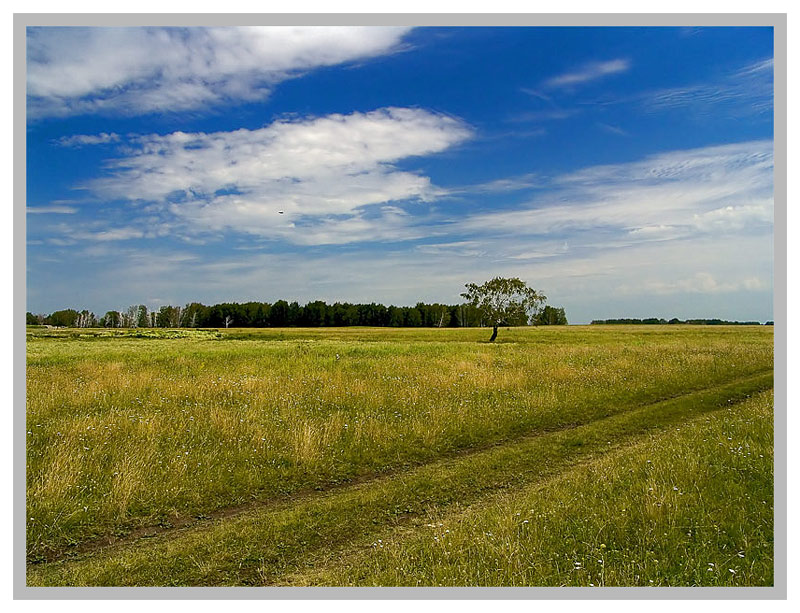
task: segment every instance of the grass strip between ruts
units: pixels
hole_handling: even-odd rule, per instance
[[[765,390],[746,400],[644,436],[634,442],[538,482],[523,487],[500,491],[464,508],[435,508],[427,518],[384,531],[371,539],[353,541],[346,550],[308,559],[306,568],[282,578],[278,585],[307,586],[470,586],[539,587],[561,586],[686,587],[766,587],[774,585],[774,406],[772,390]]]

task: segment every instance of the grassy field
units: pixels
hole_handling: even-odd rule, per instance
[[[99,330],[29,329],[27,351],[27,540],[29,585],[745,585],[772,584],[772,328],[707,326],[572,326],[501,330],[496,344],[481,329]]]

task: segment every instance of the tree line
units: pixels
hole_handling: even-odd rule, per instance
[[[716,318],[708,319],[693,319],[681,320],[677,318],[673,318],[669,320],[654,317],[645,319],[627,318],[592,320],[590,324],[602,324],[655,325],[678,324],[707,325],[761,325],[761,322],[755,321],[729,321]],[[768,321],[763,325],[773,325],[773,321]]]
[[[468,303],[452,305],[420,302],[413,306],[386,306],[378,303],[360,304],[337,302],[330,304],[320,300],[301,305],[297,302],[279,300],[273,303],[264,302],[222,303],[209,306],[196,302],[180,306],[165,305],[153,311],[145,305],[132,305],[126,309],[109,311],[99,318],[89,310],[62,309],[46,315],[26,312],[26,324],[31,325],[45,325],[69,327],[145,328],[290,327],[366,326],[389,327],[479,327],[493,325],[480,308]],[[567,321],[564,309],[547,306],[530,319],[523,311],[503,323],[509,326],[542,325],[566,325]]]

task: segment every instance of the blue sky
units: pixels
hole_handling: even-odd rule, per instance
[[[576,324],[596,318],[662,316],[772,320],[773,255],[772,28],[359,28],[32,28],[28,28],[27,247],[28,311],[43,312],[69,307],[103,312],[142,303],[156,309],[163,304],[284,299],[414,304],[417,300],[456,303],[465,283],[517,275],[539,289]]]

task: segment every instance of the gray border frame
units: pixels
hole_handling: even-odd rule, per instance
[[[434,599],[787,599],[787,167],[787,13],[755,14],[629,14],[617,13],[555,14],[350,14],[346,13],[298,14],[35,14],[15,13],[13,29],[14,69],[13,85],[14,155],[13,226],[14,234],[13,369],[13,594],[15,599]],[[773,587],[577,588],[528,587],[390,588],[195,587],[179,588],[155,587],[127,588],[29,587],[25,585],[25,475],[26,363],[25,328],[21,318],[26,310],[26,165],[20,162],[26,159],[26,27],[63,25],[118,26],[172,25],[178,26],[244,25],[404,25],[427,26],[772,26],[774,39],[774,252],[773,256],[775,343],[775,562]]]

